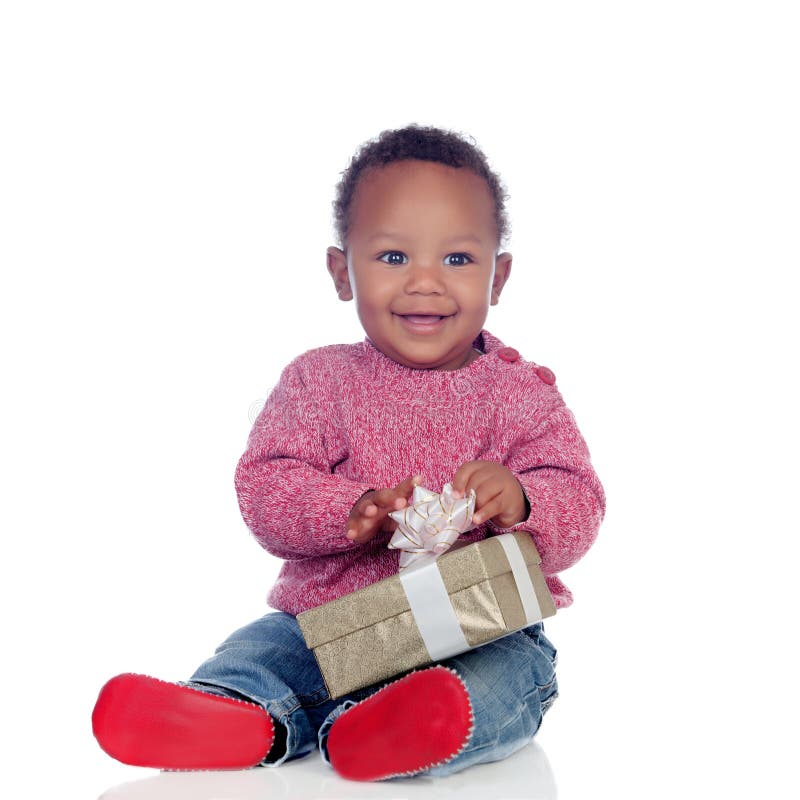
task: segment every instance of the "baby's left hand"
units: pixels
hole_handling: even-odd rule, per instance
[[[508,528],[526,519],[527,509],[524,492],[516,476],[506,467],[498,463],[489,461],[471,461],[464,464],[458,469],[451,482],[454,497],[466,496],[472,488],[476,491],[476,511],[471,520],[476,524],[480,524],[490,519],[500,528]]]

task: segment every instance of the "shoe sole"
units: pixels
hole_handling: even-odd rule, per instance
[[[267,756],[274,738],[274,726],[268,713],[256,704],[210,694],[195,689],[161,681],[144,675],[124,674],[111,679],[101,690],[92,715],[93,732],[102,749],[113,758],[130,765],[172,770],[209,770],[240,769],[256,766]]]
[[[463,680],[453,671],[441,665],[412,673],[386,686],[342,714],[332,725],[328,739],[328,754],[331,764],[339,775],[350,780],[371,781],[415,774],[450,761],[463,750],[470,738],[473,728],[473,711]]]

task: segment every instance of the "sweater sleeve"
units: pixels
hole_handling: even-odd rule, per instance
[[[239,461],[235,473],[235,486],[241,512],[248,527],[256,539],[268,552],[287,560],[338,553],[360,547],[346,538],[346,523],[353,505],[359,497],[372,488],[369,484],[349,480],[333,473],[325,448],[325,421],[318,398],[314,398],[303,380],[296,358],[284,370],[256,420],[249,436],[246,450]]]
[[[525,432],[513,441],[505,465],[515,474],[523,489],[531,512],[525,520],[508,528],[500,528],[490,521],[490,527],[499,533],[521,530],[530,531],[542,559],[542,572],[547,575],[553,575],[574,565],[588,550],[595,540],[605,512],[605,496],[603,488],[591,464],[587,446],[577,427],[572,413],[558,396],[559,400],[540,426]]]

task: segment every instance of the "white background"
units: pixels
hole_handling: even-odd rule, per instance
[[[317,760],[246,773],[186,777],[124,767],[105,756],[91,737],[90,712],[101,684],[123,670],[182,680],[235,628],[261,615],[279,563],[259,548],[240,519],[232,478],[254,414],[288,361],[313,346],[364,339],[352,303],[340,303],[324,266],[334,186],[357,145],[384,129],[418,121],[474,135],[510,189],[512,276],[485,326],[526,358],[551,366],[585,436],[608,495],[608,514],[595,548],[564,576],[577,601],[546,628],[560,650],[560,696],[533,745],[506,763],[426,785],[427,796],[554,797],[562,797],[796,797],[797,701],[796,656],[797,455],[796,330],[799,195],[798,26],[794,4],[769,2],[571,3],[456,2],[216,3],[152,2],[4,3],[0,12],[0,224],[2,363],[3,705],[3,779],[16,783],[14,797],[122,797],[419,797],[422,783],[358,786],[340,781]]]

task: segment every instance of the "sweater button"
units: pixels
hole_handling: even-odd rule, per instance
[[[535,370],[539,378],[545,383],[549,385],[553,385],[557,379],[554,374],[548,367],[539,366]]]
[[[503,360],[507,362],[515,362],[520,358],[519,353],[516,349],[509,347],[500,348],[497,352],[498,356]]]

